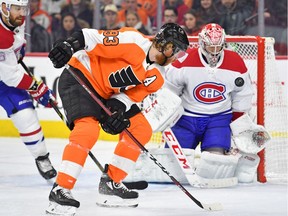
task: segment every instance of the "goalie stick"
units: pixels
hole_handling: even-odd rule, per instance
[[[203,209],[210,211],[218,211],[223,209],[222,205],[220,203],[206,204],[203,203],[196,199],[175,177],[170,174],[162,164],[158,162],[158,160],[152,155],[150,153],[129,131],[130,130],[126,129],[124,131],[133,141],[156,165],[166,174],[168,175],[175,185],[179,187],[196,205]],[[109,115],[113,114],[111,112],[93,92],[89,88],[84,82],[73,70],[68,64],[66,68],[69,72],[75,79],[91,97],[108,115]]]
[[[207,188],[217,188],[228,187],[237,185],[238,181],[237,177],[218,179],[210,179],[204,178],[198,175],[197,174],[191,165],[183,151],[176,137],[171,129],[172,128],[167,128],[163,131],[162,135],[169,147],[186,177],[190,185],[194,187]]]
[[[146,181],[136,181],[134,182],[123,182],[124,185],[129,189],[143,190],[147,188],[148,186],[148,182]],[[69,129],[68,125],[68,122],[66,118],[61,112],[55,103],[51,98],[49,101],[49,103],[56,112],[58,115],[66,125]],[[88,152],[88,153],[90,157],[94,162],[103,174],[104,172],[104,168],[91,151]],[[34,76],[26,65],[21,59],[19,62],[23,68],[27,73],[29,76],[35,78]]]

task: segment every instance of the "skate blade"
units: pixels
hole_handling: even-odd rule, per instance
[[[106,195],[98,194],[96,201],[96,205],[103,207],[122,208],[134,208],[138,206],[138,200],[136,199],[123,199],[117,196]]]
[[[46,210],[46,215],[63,216],[74,216],[76,213],[77,208],[73,206],[66,206],[60,205],[54,202],[49,202],[49,205],[47,209]]]

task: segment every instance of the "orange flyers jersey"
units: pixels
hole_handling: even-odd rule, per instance
[[[82,72],[89,81],[100,96],[106,99],[110,98],[114,94],[122,92],[126,94],[133,102],[140,102],[148,95],[158,90],[165,83],[162,74],[165,69],[157,64],[148,64],[146,61],[146,56],[152,43],[148,38],[132,28],[123,28],[119,30],[110,30],[106,31],[93,29],[83,29],[83,31],[85,42],[85,50],[82,50],[75,53],[68,63],[70,65],[82,71]]]

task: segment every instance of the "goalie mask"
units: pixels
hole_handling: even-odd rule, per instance
[[[173,46],[173,51],[172,55],[176,54],[180,51],[186,51],[189,45],[189,42],[187,36],[185,32],[178,24],[172,23],[167,23],[162,26],[160,30],[156,35],[154,39],[158,48],[160,52],[163,52],[165,48],[168,44],[172,44]]]
[[[223,51],[225,42],[225,32],[223,28],[219,25],[214,23],[210,23],[205,26],[199,34],[199,44],[201,52],[206,58],[210,67],[215,67]]]

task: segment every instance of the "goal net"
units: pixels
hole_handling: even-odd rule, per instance
[[[274,50],[274,39],[255,36],[226,36],[227,49],[231,49],[239,54],[243,58],[250,73],[254,88],[253,107],[249,116],[258,124],[264,125],[271,135],[272,139],[263,151],[259,153],[261,160],[258,169],[258,182],[275,181],[287,182],[287,175],[288,135],[288,121],[287,90],[284,85],[284,81],[280,79],[279,72],[280,68],[277,69]],[[149,144],[152,145],[163,146],[163,141],[161,133],[154,133]],[[189,37],[190,47],[198,47],[198,37]],[[153,98],[152,94],[149,99]]]

